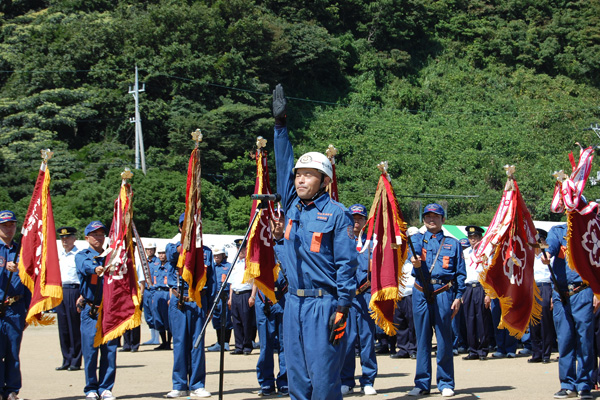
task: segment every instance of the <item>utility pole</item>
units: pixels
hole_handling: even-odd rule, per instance
[[[130,123],[135,123],[135,169],[140,169],[140,155],[141,159],[142,170],[145,175],[146,173],[145,156],[140,114],[139,111],[139,93],[145,91],[145,84],[142,84],[142,89],[139,88],[138,75],[138,69],[136,64],[135,71],[135,81],[133,89],[130,85],[129,90],[129,94],[132,94],[135,102],[135,117],[130,119]]]

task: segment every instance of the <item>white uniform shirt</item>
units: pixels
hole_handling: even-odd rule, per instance
[[[399,291],[403,297],[412,295],[415,279],[415,278],[412,274],[413,267],[412,263],[408,257],[403,266],[402,271],[404,277],[406,277],[404,284],[404,288],[399,285]]]
[[[65,252],[64,248],[60,248],[59,253],[59,263],[60,267],[62,284],[80,284],[76,269],[75,260],[75,254],[79,251],[75,245],[69,252]]]
[[[253,279],[246,283],[242,283],[244,277],[245,267],[245,259],[237,261],[233,267],[230,277],[228,281],[231,285],[232,290],[237,292],[242,291],[251,290],[253,285]]]
[[[534,278],[536,283],[551,283],[551,275],[547,265],[543,264],[541,260],[541,253],[535,256],[534,267]],[[552,266],[553,257],[550,261]]]
[[[463,251],[466,269],[466,275],[465,284],[470,284],[474,283],[479,282],[479,276],[483,269],[483,263],[477,263],[475,257],[475,251],[472,246]]]

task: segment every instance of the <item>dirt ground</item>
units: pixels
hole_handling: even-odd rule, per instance
[[[553,393],[559,390],[558,365],[556,360],[549,364],[528,364],[525,357],[483,361],[466,361],[461,356],[455,357],[456,399],[552,399]],[[56,325],[45,327],[30,327],[25,331],[21,352],[23,387],[20,393],[21,399],[61,399],[65,400],[84,399],[83,389],[85,382],[84,371],[54,371],[62,362]],[[171,388],[171,376],[173,361],[171,351],[153,351],[154,346],[141,346],[137,353],[118,353],[116,382],[113,392],[118,399],[151,399],[162,398]],[[378,376],[374,385],[378,394],[369,398],[386,400],[408,398],[405,393],[412,388],[415,370],[415,361],[408,359],[392,359],[382,354],[378,359]],[[258,385],[256,375],[257,349],[253,354],[248,356],[235,356],[225,353],[224,398],[233,400],[246,399],[257,399]],[[213,394],[212,398],[219,398],[219,353],[207,353],[207,373],[206,388]],[[210,327],[206,344],[213,344],[216,340],[215,331]],[[149,339],[150,333],[145,323],[142,327],[142,343]],[[434,385],[431,398],[442,398]],[[356,391],[351,397],[363,397]],[[593,396],[598,397],[600,392],[593,391]],[[357,365],[357,378],[361,367]],[[432,360],[434,371],[435,378],[435,360]]]

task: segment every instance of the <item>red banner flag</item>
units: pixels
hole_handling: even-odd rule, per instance
[[[326,154],[331,163],[332,167],[332,177],[331,182],[326,186],[326,191],[334,201],[339,201],[338,189],[336,172],[335,161],[335,157],[337,154],[337,150],[331,143],[326,151]]]
[[[197,146],[192,152],[189,160],[186,190],[186,204],[185,215],[181,235],[181,242],[182,248],[181,255],[179,258],[178,265],[182,278],[189,284],[188,294],[191,299],[195,301],[198,306],[201,307],[201,292],[207,280],[207,268],[204,262],[204,257],[202,233],[201,198],[201,176],[200,153]]]
[[[600,247],[598,243],[600,236],[600,222],[598,218],[598,209],[599,205],[595,202],[587,202],[582,196],[583,191],[591,170],[594,151],[591,146],[585,149],[581,149],[579,162],[575,165],[574,158],[571,153],[570,158],[573,170],[571,176],[567,177],[562,170],[556,173],[557,180],[551,211],[559,213],[567,210],[567,247],[565,255],[569,266],[575,269],[584,282],[588,284],[596,295],[600,295]]]
[[[259,214],[251,226],[247,245],[246,266],[244,277],[244,282],[254,279],[254,284],[275,304],[277,301],[274,291],[275,282],[279,274],[280,267],[275,263],[274,243],[270,226],[270,217],[274,215],[273,203],[268,201],[268,209],[258,209]],[[267,152],[264,148],[267,141],[260,136],[257,141],[256,159],[257,171],[254,194],[272,194],[269,179],[267,160]],[[258,201],[254,199],[251,213],[252,217],[257,211]]]
[[[397,301],[401,298],[399,287],[403,282],[402,268],[407,256],[407,225],[402,216],[387,170],[387,163],[381,163],[378,167],[382,172],[377,187],[375,196],[365,228],[369,226],[365,244],[361,243],[359,238],[358,251],[372,250],[371,291],[372,295],[370,303],[372,316],[376,323],[389,335],[396,335],[396,330],[393,321]]]
[[[30,204],[24,222],[22,230],[21,248],[18,268],[20,279],[32,294],[32,298],[26,320],[27,324],[46,325],[53,323],[53,319],[42,315],[43,311],[49,310],[59,305],[62,301],[62,287],[58,254],[56,242],[56,234],[51,201],[49,190],[50,176],[47,166],[47,161],[51,156],[44,155],[45,159],[41,165]]]
[[[520,338],[529,327],[530,322],[536,323],[541,317],[540,293],[533,276],[533,267],[535,258],[534,247],[537,247],[537,234],[532,219],[519,190],[517,183],[512,176],[515,168],[506,166],[508,178],[499,207],[481,243],[475,253],[475,257],[484,267],[479,279],[490,297],[499,299],[502,312],[499,328],[507,329],[510,335]]]
[[[131,224],[133,216],[131,185],[126,181],[132,176],[131,171],[127,170],[121,174],[123,180],[119,196],[115,201],[113,218],[109,235],[110,247],[106,250],[105,269],[103,283],[103,297],[98,312],[97,328],[94,343],[96,347],[120,336],[127,330],[132,329],[140,325],[141,321],[141,312],[140,308],[141,298],[138,285],[138,279],[134,261],[135,260],[132,228]]]

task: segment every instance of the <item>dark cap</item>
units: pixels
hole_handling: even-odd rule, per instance
[[[541,240],[542,239],[546,239],[548,235],[548,232],[545,230],[541,229],[537,229],[537,232]]]
[[[245,239],[235,239],[234,242],[237,248],[240,248],[241,245],[244,240]]]
[[[468,239],[467,238],[463,238],[459,240],[459,242],[463,248],[463,249],[469,247],[470,247],[470,243]]]
[[[365,206],[361,204],[355,204],[351,206],[350,205],[349,209],[352,215],[360,215],[365,217],[366,218],[368,217],[367,210]]]
[[[445,217],[445,212],[444,208],[440,205],[436,203],[431,203],[424,207],[422,215],[424,215],[423,216],[428,213],[433,213],[438,214],[443,216],[441,217]]]
[[[178,225],[181,225],[184,221],[185,217],[185,213],[182,213],[179,218],[178,223]]]
[[[103,229],[106,235],[107,231],[107,230],[103,223],[99,221],[91,221],[86,227],[84,231],[85,236],[87,236],[92,232],[101,229]]]
[[[61,227],[57,229],[57,233],[60,237],[64,237],[74,235],[77,233],[77,229],[73,227]]]
[[[12,221],[16,222],[17,220],[14,212],[13,212],[9,210],[2,210],[4,211],[0,211],[0,224]]]
[[[470,225],[471,226],[466,226],[465,229],[467,233],[468,236],[474,235],[478,235],[482,236],[484,232],[484,229],[478,226]]]

